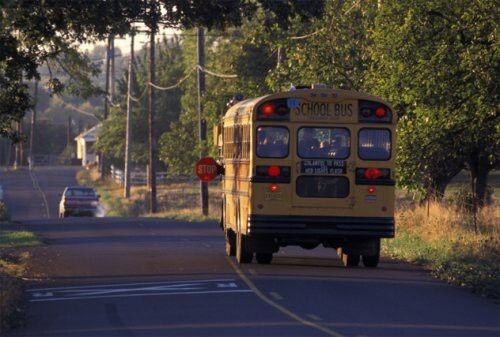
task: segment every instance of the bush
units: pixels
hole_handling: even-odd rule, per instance
[[[6,206],[3,202],[0,201],[0,221],[8,221],[10,220],[10,216],[8,210]]]
[[[474,212],[474,196],[470,188],[471,187],[461,186],[455,191],[451,193],[450,197],[447,198],[446,201],[460,209],[466,210],[470,212]],[[491,205],[493,193],[494,191],[493,187],[488,185],[486,189],[484,204],[487,205]]]
[[[24,318],[23,300],[24,298],[24,286],[22,282],[19,278],[12,277],[4,273],[0,272],[0,283],[3,285],[0,288],[0,332],[22,325]]]

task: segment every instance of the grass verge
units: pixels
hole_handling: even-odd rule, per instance
[[[123,187],[109,179],[101,180],[99,175],[96,171],[90,170],[80,170],[77,175],[77,180],[80,184],[94,187],[101,196],[100,200],[106,210],[106,216],[147,216],[161,217],[186,221],[219,221],[221,212],[221,196],[220,187],[214,183],[209,185],[209,214],[205,216],[201,214],[199,184],[198,180],[177,178],[168,180],[166,185],[157,185],[157,206],[158,212],[153,215],[149,214],[149,190],[144,186],[132,186],[129,199],[123,197]]]
[[[384,254],[394,258],[421,265],[429,269],[434,276],[447,282],[469,288],[476,293],[496,299],[500,299],[500,238],[499,209],[494,206],[484,207],[477,215],[475,227],[472,214],[466,210],[436,202],[426,206],[404,206],[396,212],[396,222],[397,230],[395,239],[384,241],[382,249]]]
[[[101,180],[100,174],[95,170],[89,170],[83,169],[77,172],[76,179],[80,185],[91,186],[95,188],[100,196],[100,201],[105,209],[106,216],[115,217],[138,216],[139,214],[134,204],[122,198],[122,188],[111,180],[107,179]]]
[[[0,249],[13,247],[20,246],[33,246],[41,244],[40,240],[34,233],[25,231],[0,230]]]
[[[28,252],[20,250],[22,247],[33,246],[41,244],[40,239],[31,232],[23,231],[0,230],[0,332],[13,328],[22,324],[24,317],[23,303],[24,299],[24,285],[21,278],[25,272],[26,265],[30,255]]]

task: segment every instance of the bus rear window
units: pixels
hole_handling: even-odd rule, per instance
[[[257,139],[256,152],[258,157],[267,158],[284,158],[288,156],[289,150],[289,132],[287,128],[281,127],[262,126],[257,128]]]
[[[350,153],[350,137],[349,130],[344,128],[335,128],[303,127],[298,130],[297,139],[298,140],[297,145],[298,155],[302,158],[318,158],[341,159],[346,159]]]
[[[340,176],[301,176],[297,178],[296,185],[296,192],[298,196],[306,198],[346,198],[349,194],[349,181],[346,177]]]
[[[359,157],[364,160],[386,160],[390,159],[391,153],[391,137],[389,129],[362,129],[359,133],[359,140],[358,142],[359,146],[358,151]]]

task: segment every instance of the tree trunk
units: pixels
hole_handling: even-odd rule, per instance
[[[489,172],[492,168],[489,163],[488,154],[478,149],[474,149],[476,150],[472,151],[468,162],[471,173],[471,185],[479,207],[482,207],[490,202],[489,197],[487,194],[487,180]]]
[[[428,193],[427,197],[438,201],[442,200],[445,192],[448,185],[456,175],[460,173],[463,168],[457,161],[456,165],[450,165],[450,167],[446,167],[438,171],[434,172],[430,179],[430,188],[428,188]]]
[[[481,154],[477,161],[478,166],[477,167],[477,174],[475,188],[475,192],[478,202],[478,206],[481,207],[487,204],[491,201],[489,199],[489,195],[487,195],[487,180],[490,169],[487,155]]]

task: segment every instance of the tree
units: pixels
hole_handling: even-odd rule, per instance
[[[133,63],[136,70],[134,99],[140,99],[134,105],[132,120],[133,125],[131,158],[133,163],[144,166],[148,164],[148,135],[147,113],[148,101],[145,93],[148,86],[148,68],[147,53],[144,48]],[[96,149],[107,154],[111,163],[119,166],[123,166],[125,143],[127,84],[125,79],[118,80],[117,94],[119,106],[111,108],[109,118],[102,122],[102,128],[99,134],[99,139],[96,145]],[[166,86],[181,79],[184,71],[183,56],[180,41],[177,36],[171,39],[163,38],[157,49],[157,85]],[[156,135],[170,130],[170,124],[177,119],[180,113],[180,102],[182,90],[178,87],[171,90],[158,90],[156,102]],[[124,78],[129,78],[126,73]]]
[[[405,165],[398,180],[402,185],[410,188],[420,184],[435,186],[446,185],[450,175],[466,165],[470,168],[475,185],[475,192],[480,202],[484,199],[488,172],[499,164],[498,140],[500,135],[498,125],[500,54],[498,35],[499,8],[494,0],[479,1],[465,0],[451,2],[442,0],[425,1],[421,0],[402,1],[382,1],[373,36],[374,42],[371,52],[373,60],[369,86],[377,93],[393,103],[400,116],[406,116],[399,128],[400,135],[413,139],[411,143],[405,138],[400,144],[398,157],[399,163]],[[427,177],[405,174],[405,172],[421,172],[427,170]],[[456,169],[449,169],[449,163],[456,163]]]
[[[244,17],[250,17],[260,5],[271,13],[275,13],[272,17],[283,26],[287,26],[288,18],[300,12],[306,17],[320,14],[324,0],[315,1],[313,6],[308,5],[310,1],[294,0],[279,2],[271,0],[229,0],[207,1],[175,0],[123,1],[119,0],[99,1],[75,0],[50,0],[44,1],[22,0],[3,0],[0,12],[0,100],[0,135],[17,139],[16,133],[11,128],[12,121],[21,121],[25,111],[31,107],[30,96],[21,80],[39,79],[38,67],[48,60],[60,59],[61,54],[69,56],[68,62],[76,57],[78,44],[106,39],[110,34],[121,36],[129,32],[134,22],[143,22],[156,32],[158,25],[189,28],[199,26],[210,28],[224,28],[229,25],[240,25]],[[61,83],[56,77],[46,84],[56,93],[64,89]],[[86,80],[68,68],[67,72],[84,84]],[[92,70],[83,77],[92,76]],[[77,59],[80,66],[82,59]]]
[[[364,90],[366,79],[371,62],[371,58],[367,50],[373,43],[371,36],[371,31],[374,26],[377,9],[377,1],[338,0],[327,2],[324,15],[312,19],[310,23],[305,23],[296,17],[286,35],[275,32],[265,38],[276,49],[281,48],[286,56],[281,66],[274,69],[268,80],[271,87],[285,89],[291,84],[300,85],[307,85],[320,82],[331,88],[340,88],[354,90]],[[265,35],[260,32],[261,37]]]
[[[272,36],[273,32],[280,31],[282,36],[295,20],[309,22],[316,15],[322,13],[323,1],[310,2],[306,1],[261,1],[262,6],[255,12],[252,18],[244,19],[237,28],[216,29],[209,32],[206,39],[206,68],[216,75],[207,73],[206,84],[206,92],[203,98],[204,111],[203,115],[207,130],[211,130],[227,109],[227,104],[235,95],[240,94],[245,98],[255,97],[267,94],[272,90],[267,81],[270,71],[276,67],[274,46],[261,37],[261,33],[265,33],[265,37]],[[204,153],[216,154],[212,146],[212,137],[207,137],[207,141],[200,145],[198,134],[197,88],[195,76],[191,76],[183,85],[182,110],[178,121],[172,123],[170,131],[163,134],[159,139],[160,158],[169,168],[169,172],[191,174],[195,163],[199,158],[200,146],[204,148]],[[196,39],[192,30],[186,30],[183,34],[184,58],[186,73],[192,70],[196,62]],[[238,75],[229,78],[223,75]],[[305,5],[310,6],[305,10]]]

